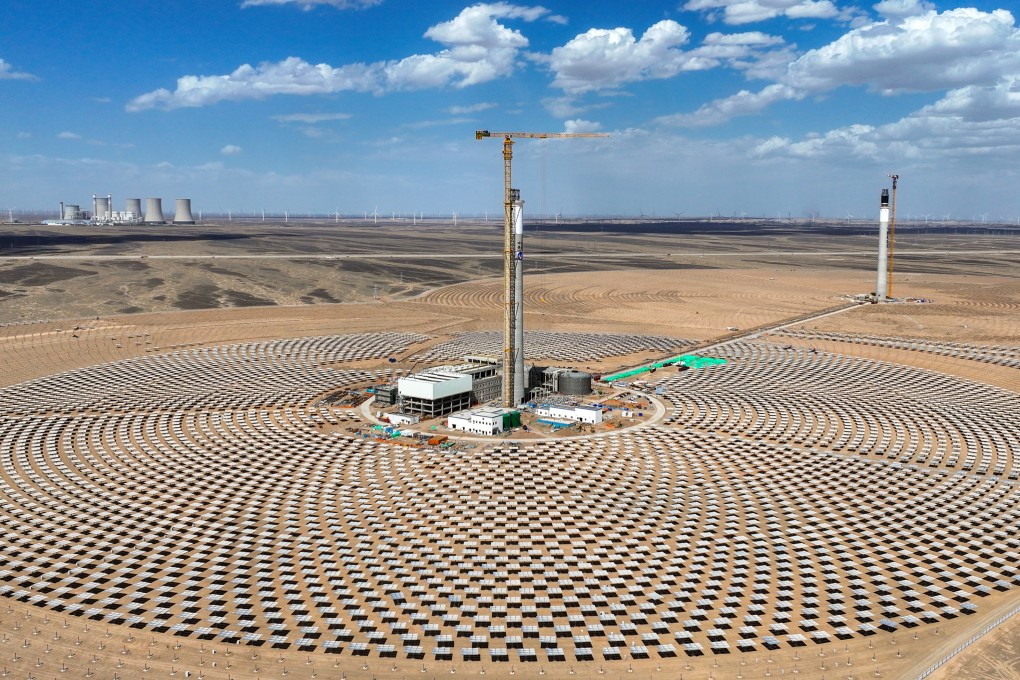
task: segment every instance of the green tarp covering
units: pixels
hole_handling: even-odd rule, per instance
[[[520,427],[521,423],[521,416],[519,411],[512,411],[503,414],[502,425],[504,431],[508,430],[514,427]]]
[[[603,376],[602,381],[609,382],[624,379],[644,373],[648,372],[652,367],[656,368],[660,368],[682,364],[692,369],[697,369],[715,365],[726,364],[726,359],[710,357],[702,357],[695,355],[681,355],[681,356],[653,363],[653,364],[611,375]]]

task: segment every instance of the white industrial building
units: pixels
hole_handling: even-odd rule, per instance
[[[402,412],[419,414],[425,418],[433,418],[469,408],[471,404],[472,376],[466,374],[449,371],[436,371],[417,374],[399,379],[398,384],[399,401]]]
[[[499,399],[502,385],[502,372],[499,359],[483,356],[465,356],[464,363],[436,367],[399,379],[397,384],[396,401],[399,412],[419,414],[424,419],[434,418],[470,408],[473,404],[485,404]],[[544,397],[550,394],[559,393],[577,396],[591,393],[591,374],[569,369],[525,366],[525,388],[534,380],[539,387],[535,391]],[[589,413],[574,414],[570,419],[584,422],[602,422]],[[384,392],[376,394],[379,405],[393,404],[393,395]]]
[[[496,435],[503,431],[504,409],[491,407],[471,410],[451,415],[447,418],[447,426],[453,430],[457,430],[472,434],[486,436]]]
[[[569,406],[563,405],[547,404],[535,409],[534,413],[539,417],[573,421],[593,424],[597,424],[603,422],[603,413],[601,408],[593,406],[583,405]]]

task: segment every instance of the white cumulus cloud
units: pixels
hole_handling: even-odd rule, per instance
[[[876,126],[864,124],[855,124],[821,133],[812,133],[798,140],[776,137],[761,142],[750,152],[753,157],[785,157],[816,160],[846,161],[856,159],[878,162],[892,162],[921,161],[927,164],[940,161],[978,161],[994,158],[1012,159],[1020,145],[1020,118],[1001,119],[985,121],[970,121],[954,117],[928,115],[925,111],[919,111],[892,123]]]
[[[693,112],[661,117],[658,122],[671,125],[696,126],[719,124],[735,116],[754,114],[777,102],[828,92],[844,86],[863,87],[887,95],[911,92],[955,91],[953,100],[939,104],[947,111],[965,108],[976,113],[981,107],[1008,106],[1020,75],[1020,33],[1011,14],[1004,10],[985,12],[971,8],[960,8],[939,13],[934,11],[899,15],[895,22],[879,21],[852,29],[831,43],[803,54],[780,71],[773,69],[776,82],[755,93],[746,90],[706,104]],[[748,68],[748,73],[765,71],[766,67],[760,63]],[[721,44],[714,38],[712,47],[734,47]],[[905,10],[909,2],[897,5]]]
[[[555,76],[553,85],[571,93],[578,93],[615,87],[625,83],[653,79],[669,78],[683,71],[698,70],[713,66],[714,62],[686,53],[680,48],[689,41],[690,34],[687,28],[672,20],[664,20],[652,25],[638,40],[630,28],[592,29],[571,39],[567,44],[553,50],[547,61]]]
[[[226,155],[238,155],[244,152],[241,146],[230,144],[223,146],[219,153]]]
[[[727,34],[716,32],[708,34],[700,47],[691,50],[691,55],[716,63],[723,63],[732,68],[746,71],[752,77],[761,77],[760,70],[771,71],[772,67],[763,65],[778,58],[788,65],[790,57],[783,38],[755,31],[750,32]]]
[[[757,92],[742,90],[733,95],[707,103],[692,113],[683,113],[660,117],[655,121],[660,124],[684,127],[701,127],[717,125],[738,116],[753,114],[778,101],[800,98],[804,95],[783,84],[772,84]]]
[[[601,124],[597,122],[580,119],[572,119],[564,122],[564,132],[571,133],[595,132],[601,129]]]
[[[63,131],[57,134],[58,139],[74,140],[82,139],[82,135],[69,131]]]
[[[931,11],[935,9],[934,4],[925,0],[883,0],[873,6],[876,12],[885,17],[890,18],[895,18],[913,16]]]
[[[1020,35],[1009,12],[1004,10],[985,12],[972,8],[960,8],[939,13],[933,12],[907,17],[895,24],[879,22],[851,30],[832,43],[806,53],[792,63],[783,81],[791,86],[819,93],[845,85],[864,86],[888,94],[911,91],[932,91],[971,84],[994,83],[1004,73],[1020,69]]]
[[[391,91],[446,87],[462,88],[504,77],[515,69],[520,52],[529,42],[522,34],[499,23],[498,19],[519,19],[530,21],[549,16],[549,11],[540,7],[524,7],[503,3],[473,5],[465,9],[454,19],[432,26],[424,34],[446,47],[437,53],[413,55],[400,60],[369,63],[355,63],[336,67],[326,64],[312,64],[293,56],[278,62],[264,62],[255,66],[245,64],[226,75],[181,76],[174,91],[163,88],[138,96],[126,105],[128,112],[154,108],[169,109],[210,105],[225,100],[262,99],[279,94],[310,95],[351,91],[381,94]]]
[[[978,122],[1015,118],[1020,120],[1020,74],[1013,74],[991,87],[969,86],[949,91],[944,97],[934,104],[923,108],[920,115],[945,117],[950,116]]]
[[[746,32],[729,34],[725,34],[720,32],[714,32],[705,36],[702,44],[709,45],[730,45],[753,46],[769,46],[781,44],[785,42],[782,37],[770,35],[759,31]]]
[[[381,4],[382,0],[244,0],[241,5],[242,8],[261,6],[283,5],[294,4],[303,10],[308,11],[319,5],[331,6],[340,9],[360,9],[376,5]]]
[[[847,19],[850,15],[849,11],[840,10],[831,0],[688,0],[683,6],[684,10],[707,12],[710,19],[723,21],[728,24],[735,25],[763,21],[783,16],[791,18],[820,19]]]
[[[0,80],[36,80],[37,77],[29,73],[16,71],[12,65],[4,60],[0,58]]]

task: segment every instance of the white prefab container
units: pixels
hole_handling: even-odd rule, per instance
[[[390,423],[395,425],[414,424],[420,422],[420,418],[418,415],[397,413],[392,413],[387,416]]]
[[[595,424],[603,422],[603,414],[600,408],[586,405],[572,406],[550,405],[545,405],[535,410],[535,414],[541,417]]]

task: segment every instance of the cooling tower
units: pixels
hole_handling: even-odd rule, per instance
[[[63,206],[61,218],[64,220],[73,220],[80,219],[81,210],[79,205],[67,204]]]
[[[140,217],[142,216],[141,199],[135,198],[128,198],[126,201],[126,212],[129,216]]]
[[[146,198],[146,207],[144,219],[144,224],[165,224],[166,222],[162,211],[161,198]]]
[[[94,219],[99,220],[111,219],[111,212],[112,208],[109,197],[97,197],[94,199],[95,203]]]
[[[187,198],[177,198],[175,205],[175,216],[173,222],[175,224],[196,224],[191,212],[191,199]]]

